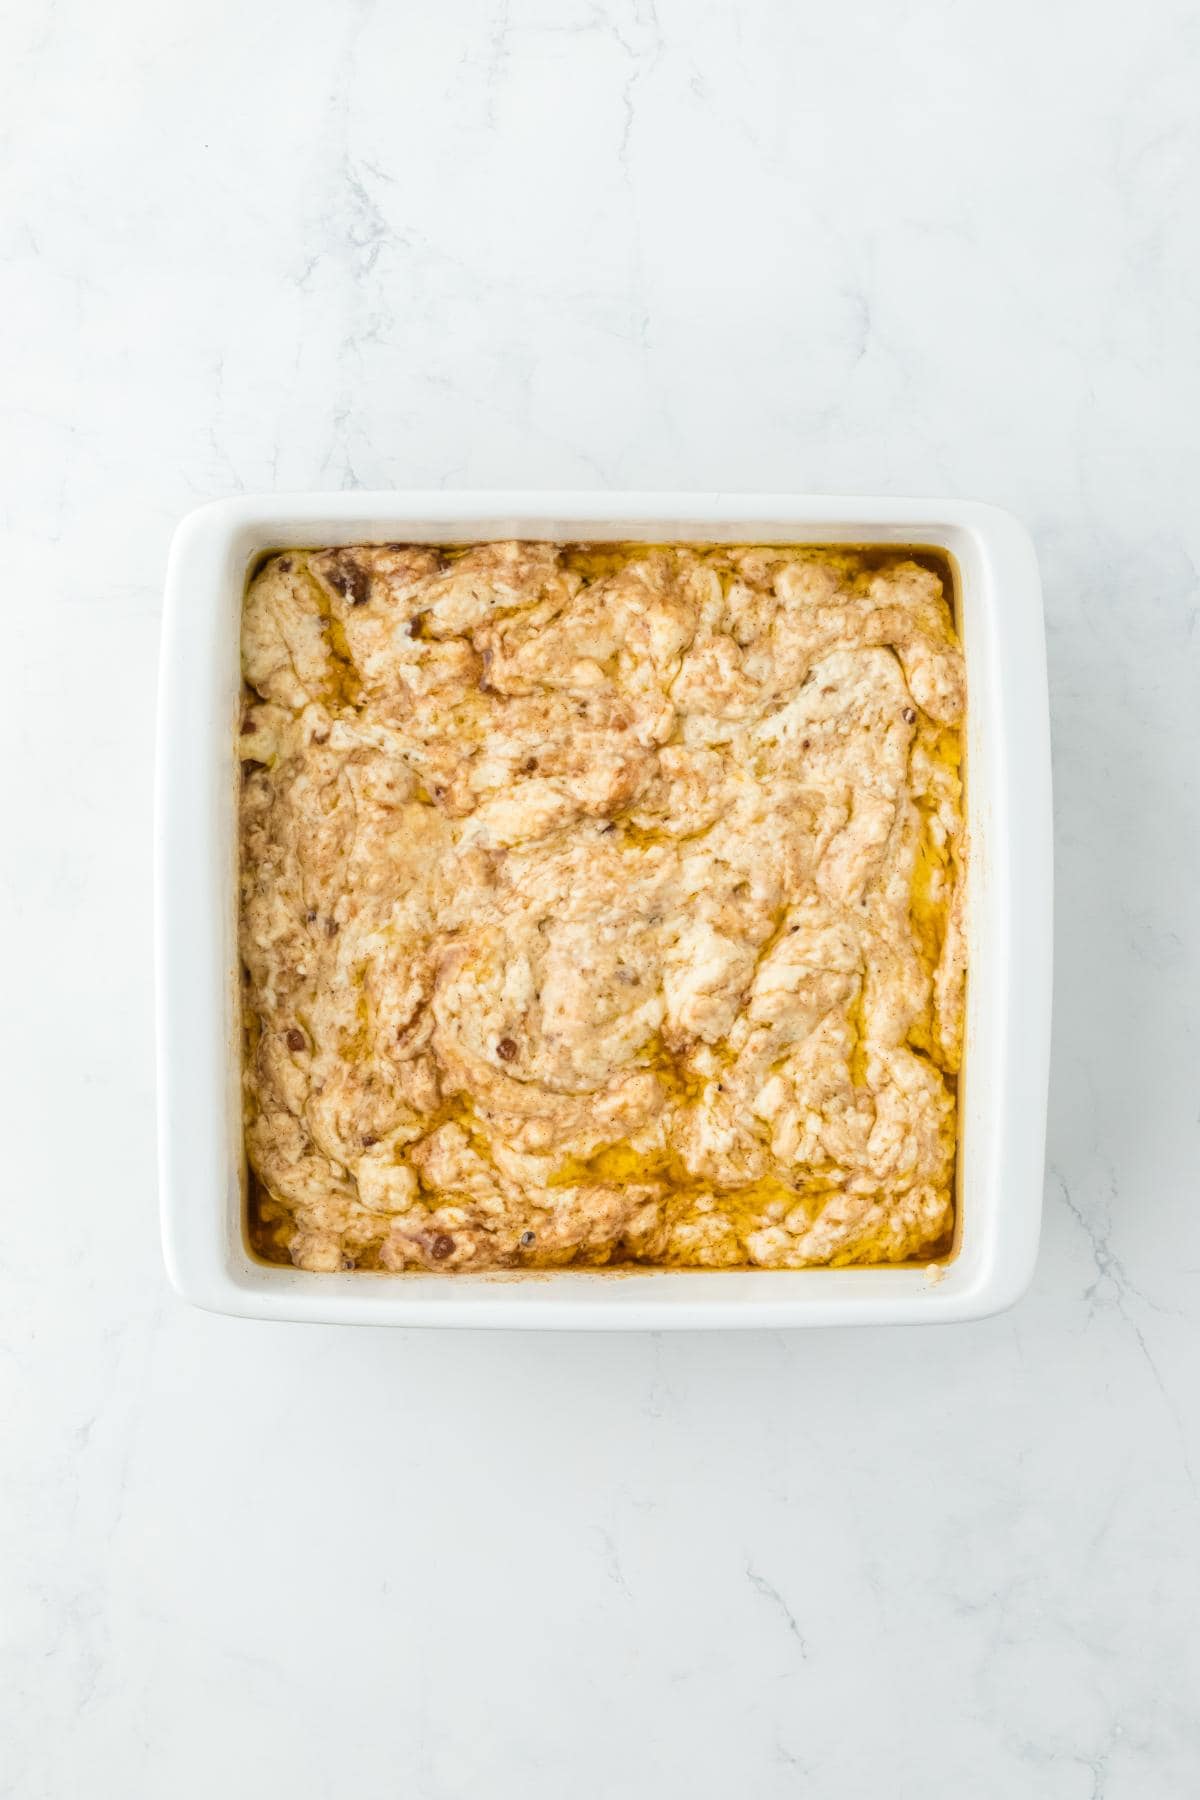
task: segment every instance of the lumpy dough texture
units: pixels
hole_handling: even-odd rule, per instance
[[[896,1261],[935,1253],[950,1232],[964,975],[960,734],[964,668],[940,575],[913,556],[805,548],[597,547],[508,542],[454,549],[393,545],[273,555],[249,584],[243,622],[241,937],[244,965],[246,1142],[255,1178],[251,1229],[261,1254],[306,1268],[465,1269],[617,1263],[772,1267]]]

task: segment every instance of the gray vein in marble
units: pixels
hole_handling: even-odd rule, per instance
[[[809,1654],[809,1645],[792,1611],[778,1589],[762,1575],[748,1562],[745,1567],[746,1578],[756,1593],[767,1599],[781,1615],[788,1631],[797,1644],[801,1658],[807,1661]]]
[[[607,1578],[618,1589],[625,1599],[632,1600],[633,1595],[625,1575],[617,1545],[612,1533],[603,1527],[595,1526],[593,1531],[600,1541],[603,1565]]]
[[[1130,1301],[1134,1298],[1154,1310],[1165,1311],[1136,1287],[1110,1245],[1108,1232],[1097,1227],[1078,1205],[1060,1171],[1051,1165],[1048,1172],[1057,1184],[1068,1209],[1087,1239],[1096,1270],[1096,1278],[1085,1291],[1090,1316],[1094,1313],[1101,1287],[1107,1283],[1111,1291],[1113,1305],[1131,1332],[1174,1427],[1182,1463],[1193,1499],[1200,1504],[1200,1489],[1192,1466],[1185,1427],[1177,1404],[1168,1388],[1142,1328],[1131,1310]]]

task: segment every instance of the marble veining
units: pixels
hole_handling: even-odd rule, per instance
[[[192,6],[16,0],[4,18],[2,501],[7,551],[3,918],[7,943],[0,1353],[5,1431],[0,1794],[22,1800],[80,1794],[555,1800],[821,1796],[821,1800],[1173,1800],[1200,1790],[1200,1230],[1197,1188],[1200,447],[1197,12],[1185,1],[811,8],[752,0],[469,0]],[[164,550],[179,515],[221,492],[359,485],[711,487],[972,495],[1011,507],[1032,527],[1046,580],[1057,803],[1056,1014],[1044,1247],[1032,1294],[1005,1317],[961,1329],[567,1340],[265,1326],[191,1313],[165,1289],[155,1223],[149,821],[153,700]]]

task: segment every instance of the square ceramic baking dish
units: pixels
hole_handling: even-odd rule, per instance
[[[182,520],[172,544],[167,578],[159,692],[155,861],[160,1192],[165,1259],[172,1282],[188,1300],[215,1311],[273,1319],[408,1325],[573,1328],[721,1328],[960,1321],[998,1311],[1021,1295],[1032,1273],[1040,1228],[1051,993],[1052,860],[1050,762],[1044,635],[1038,572],[1029,536],[1011,516],[985,505],[948,501],[718,494],[359,493],[235,498],[204,506]],[[539,539],[888,544],[942,547],[957,568],[956,609],[968,667],[969,979],[958,1166],[958,1223],[953,1254],[936,1266],[761,1271],[643,1270],[459,1274],[312,1273],[261,1263],[247,1247],[240,1088],[239,970],[236,929],[240,606],[248,570],[264,549],[386,541],[468,542],[513,536]]]

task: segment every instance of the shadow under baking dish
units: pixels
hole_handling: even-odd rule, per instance
[[[626,1280],[669,1273],[713,1280],[724,1274],[761,1272],[761,1267],[748,1259],[718,1267],[657,1259],[592,1262],[581,1258],[556,1266],[522,1265],[457,1269],[422,1266],[394,1272],[351,1264],[346,1273],[398,1283],[437,1276],[450,1284],[463,1279],[498,1284],[551,1283],[567,1275]],[[942,546],[925,543],[832,542],[757,538],[740,544],[686,540],[687,548],[697,552],[757,548],[797,549],[858,557],[865,569],[884,568],[902,556],[937,574],[958,636],[962,641],[961,576],[956,558]],[[896,1261],[841,1260],[804,1265],[809,1273],[852,1268],[894,1273],[922,1271],[934,1282],[953,1264],[961,1249],[963,1233],[962,1159],[959,1153],[963,1094],[969,1063],[965,1046],[961,1074],[940,1073],[955,1102],[956,1147],[952,1178],[953,1200],[951,1228],[918,1256]],[[289,1256],[265,1249],[260,1206],[268,1191],[243,1155],[241,1220],[243,1249],[250,1262],[264,1269],[293,1269]],[[554,542],[569,556],[571,566],[596,578],[614,568],[627,553],[677,547],[677,541],[658,544],[642,540],[568,543],[525,536],[525,542]],[[967,731],[965,720],[960,733],[959,775],[962,785],[963,848],[961,864],[970,904],[970,858],[967,851],[966,822],[969,817]],[[244,590],[272,557],[296,548],[290,543],[256,551],[248,562]],[[454,555],[490,540],[478,538],[437,547]],[[243,1025],[234,1054],[241,1068],[247,1036]],[[239,986],[236,1016],[242,1018],[243,996]],[[376,547],[376,543],[360,539],[363,548]]]

